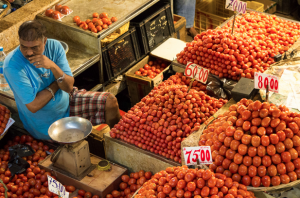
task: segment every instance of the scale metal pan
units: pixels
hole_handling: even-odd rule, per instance
[[[55,122],[49,127],[48,132],[49,135],[52,140],[58,142],[58,143],[69,144],[75,143],[80,141],[84,139],[91,133],[92,129],[92,125],[90,121],[84,118],[78,117],[66,117],[68,118],[63,118]]]

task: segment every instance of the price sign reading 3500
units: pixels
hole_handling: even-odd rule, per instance
[[[197,159],[199,159],[200,163],[205,164],[210,164],[212,163],[211,150],[210,146],[202,146],[198,147],[184,147],[183,150],[185,160],[185,164],[188,165],[196,165],[197,163]]]
[[[194,76],[196,80],[201,82],[205,84],[206,84],[208,78],[209,70],[191,62],[188,62],[184,73],[186,77],[194,78]]]
[[[254,88],[258,89],[262,89],[265,90],[269,85],[269,91],[271,91],[277,93],[279,92],[279,81],[277,76],[269,75],[270,74],[259,73],[255,72],[254,75]]]
[[[240,13],[245,14],[246,12],[247,7],[247,3],[245,2],[244,2],[237,0],[226,0],[225,7],[225,8],[230,10],[239,12]]]
[[[69,192],[67,192],[64,186],[56,180],[52,178],[52,177],[48,175],[47,178],[48,176],[48,187],[49,191],[58,195],[60,196],[58,197],[65,198],[69,198]]]

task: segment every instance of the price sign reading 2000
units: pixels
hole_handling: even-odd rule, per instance
[[[247,3],[245,2],[244,2],[237,0],[226,0],[225,8],[228,9],[233,10],[231,11],[236,11],[240,13],[245,14],[246,12],[247,7]]]

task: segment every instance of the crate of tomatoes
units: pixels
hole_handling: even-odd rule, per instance
[[[255,101],[243,99],[236,104],[231,105],[228,110],[217,118],[202,131],[199,142],[199,146],[211,146],[213,164],[209,165],[209,168],[216,173],[221,173],[235,181],[247,186],[248,190],[255,191],[268,191],[291,187],[300,183],[300,160],[299,156],[300,152],[300,114],[291,112],[287,107],[281,105],[277,107],[273,104],[266,102]]]
[[[129,110],[111,130],[109,135],[113,138],[120,139],[126,142],[134,145],[140,148],[162,156],[173,161],[181,163],[181,143],[183,140],[194,132],[200,130],[200,125],[206,121],[220,109],[228,100],[218,99],[211,97],[205,93],[207,91],[201,91],[206,89],[205,85],[197,81],[193,82],[190,91],[188,86],[191,84],[191,79],[183,75],[183,73],[176,73],[176,74],[167,79],[151,90],[151,92]]]
[[[274,57],[279,54],[283,54],[296,42],[300,35],[300,26],[299,22],[289,20],[273,15],[252,11],[242,15],[238,15],[235,20],[234,35],[231,34],[233,21],[233,17],[224,22],[224,23],[215,29],[208,29],[195,36],[193,41],[187,44],[187,45],[181,52],[177,54],[177,58],[178,62],[185,65],[189,62],[193,62],[208,69],[213,74],[222,78],[228,78],[234,80],[239,80],[243,77],[253,79],[255,71],[262,73],[270,67],[275,61]]]
[[[210,170],[196,169],[189,168],[186,166],[182,166],[180,167],[169,167],[153,175],[152,179],[144,183],[141,189],[138,190],[133,198],[156,197],[166,197],[168,194],[168,197],[183,197],[188,198],[192,197],[197,198],[206,197],[215,198],[219,198],[223,197],[227,198],[231,198],[235,197],[240,198],[256,198],[253,192],[247,190],[246,186],[231,179],[220,173],[214,173]]]
[[[150,55],[148,55],[133,67],[130,69],[125,73],[126,81],[132,105],[134,105],[140,101],[145,96],[156,86],[163,81],[163,72],[167,70],[170,64],[170,61],[166,61],[162,59],[157,58]]]

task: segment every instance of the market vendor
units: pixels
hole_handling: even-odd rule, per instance
[[[6,57],[4,64],[4,74],[7,81],[14,94],[20,118],[23,123],[25,129],[37,139],[50,140],[48,133],[48,129],[52,123],[62,118],[72,116],[78,116],[88,119],[95,125],[105,123],[112,127],[120,120],[120,114],[117,99],[111,93],[103,92],[89,92],[73,88],[74,82],[74,78],[68,63],[64,49],[58,40],[45,38],[46,28],[38,20],[24,22],[20,27],[18,32],[20,45]]]

